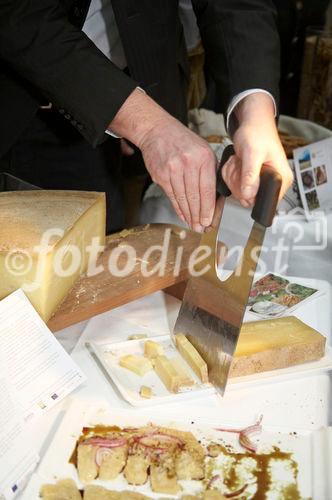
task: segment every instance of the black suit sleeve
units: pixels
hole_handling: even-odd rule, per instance
[[[255,88],[263,89],[271,93],[278,103],[279,95],[279,38],[276,26],[276,13],[271,0],[192,0],[205,50],[208,67],[217,85],[218,92],[221,96],[224,111],[226,111],[231,99],[242,91]]]
[[[7,62],[14,70],[40,90],[44,96],[65,114],[91,144],[96,145],[105,138],[105,130],[125,100],[136,87],[136,83],[109,61],[95,46],[83,32],[68,22],[66,13],[57,0],[0,0],[0,58]]]

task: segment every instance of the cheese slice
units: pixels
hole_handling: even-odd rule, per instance
[[[156,373],[159,377],[163,383],[170,392],[176,393],[184,387],[190,386],[194,384],[195,382],[187,372],[183,366],[181,366],[181,361],[178,359],[170,359],[163,355],[154,358],[154,368]]]
[[[104,194],[95,192],[33,190],[35,191],[0,192],[0,300],[17,289],[22,288],[41,317],[47,321],[65,297],[79,276],[86,271],[89,261],[89,253],[87,249],[95,238],[99,245],[103,246],[105,242],[105,227],[106,211]]]
[[[181,386],[181,378],[178,373],[176,369],[171,362],[166,356],[163,355],[155,358],[155,363],[154,367],[155,371],[163,383],[170,392],[177,393]]]
[[[151,362],[146,358],[142,356],[137,355],[133,355],[129,354],[131,355],[126,355],[120,358],[119,362],[120,366],[129,370],[140,376],[142,376],[153,369]]]
[[[164,351],[162,346],[156,342],[155,342],[151,340],[147,340],[144,344],[144,355],[149,358],[155,358],[164,354]]]
[[[191,386],[195,384],[194,380],[188,372],[186,368],[182,359],[178,357],[171,360],[171,362],[173,366],[177,372],[179,379],[180,377],[180,382],[181,386]]]
[[[195,348],[189,341],[184,334],[180,333],[175,335],[176,345],[178,350],[182,356],[197,375],[203,383],[208,383],[208,368],[206,363]]]

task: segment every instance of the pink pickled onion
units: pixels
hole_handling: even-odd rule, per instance
[[[104,459],[105,458],[111,454],[112,452],[110,448],[101,448],[101,447],[97,449],[95,457],[95,461],[97,466],[100,467]]]
[[[126,438],[105,438],[96,436],[87,439],[80,443],[80,444],[97,446],[103,448],[113,448],[120,447],[126,445],[127,441]]]
[[[207,485],[207,488],[208,490],[211,489],[212,485],[219,479],[220,479],[220,475],[217,474],[217,475],[212,476]]]
[[[179,446],[183,446],[184,443],[183,440],[175,436],[162,433],[150,433],[152,434],[148,434],[138,437],[137,440],[139,443],[145,445],[143,446],[153,447],[153,444],[147,443],[146,440],[150,439],[150,438],[159,440],[159,441],[167,443],[171,443],[175,444]]]
[[[257,434],[262,432],[262,427],[261,423],[263,418],[262,414],[259,419],[255,424],[250,426],[243,429],[217,428],[216,430],[223,432],[239,433],[239,442],[242,447],[255,454],[257,450],[257,445],[251,441],[249,436]]]

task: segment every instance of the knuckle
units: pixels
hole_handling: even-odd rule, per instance
[[[181,153],[181,159],[183,163],[187,165],[187,164],[191,165],[192,161],[193,160],[191,151],[186,150]]]
[[[245,182],[252,182],[256,177],[255,172],[252,170],[248,170],[244,172],[243,171],[242,180]]]
[[[172,161],[171,161],[167,164],[167,168],[170,174],[172,175],[176,174],[179,170],[179,166],[176,162]]]

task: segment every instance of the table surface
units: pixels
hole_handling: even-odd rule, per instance
[[[258,415],[263,414],[265,425],[283,427],[294,430],[305,429],[311,430],[332,424],[332,411],[331,407],[332,395],[332,378],[328,372],[314,375],[303,375],[289,379],[277,379],[269,382],[237,389],[235,384],[229,387],[222,399],[217,393],[193,398],[181,403],[171,403],[133,410],[154,415],[169,414],[180,417],[188,414],[203,417],[215,417],[217,412],[223,421],[247,425],[255,421]],[[145,329],[156,335],[170,332],[176,319],[180,304],[178,300],[159,291],[149,296],[95,317],[88,321],[69,328],[57,334],[57,338],[78,364],[87,376],[87,382],[69,397],[36,421],[31,423],[29,431],[34,433],[36,447],[42,459],[68,407],[73,397],[87,402],[90,406],[95,401],[107,400],[113,407],[129,409],[133,408],[118,395],[116,390],[103,375],[84,345],[87,340],[126,341],[129,332]],[[296,282],[322,290],[325,294],[308,302],[294,311],[294,315],[326,336],[331,345],[331,287],[327,282],[309,279],[291,278]],[[254,319],[248,314],[245,319]]]

